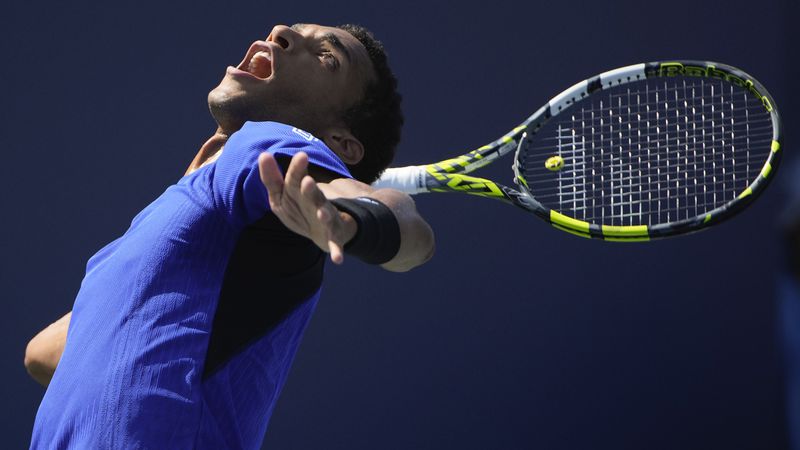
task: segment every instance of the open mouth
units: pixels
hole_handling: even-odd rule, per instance
[[[251,46],[245,58],[236,69],[245,71],[260,79],[265,80],[269,78],[273,72],[273,55],[272,50],[266,42],[260,41],[256,41]]]

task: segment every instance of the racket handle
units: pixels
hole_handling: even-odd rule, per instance
[[[406,166],[408,167],[390,168],[385,171],[379,179],[372,183],[372,187],[376,189],[388,188],[397,190],[411,195],[428,192],[428,190],[425,186],[425,179],[426,171],[424,166]]]

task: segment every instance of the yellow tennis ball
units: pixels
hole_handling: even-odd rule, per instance
[[[552,156],[545,161],[545,166],[548,170],[553,171],[558,171],[562,169],[564,165],[564,160],[561,156],[555,155],[557,156]]]

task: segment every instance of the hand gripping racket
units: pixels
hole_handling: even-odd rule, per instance
[[[411,194],[430,192],[459,192],[502,200],[535,214],[558,229],[587,238],[598,238],[610,241],[640,241],[689,233],[721,222],[747,207],[765,188],[775,173],[780,157],[780,121],[775,103],[764,87],[746,72],[723,64],[701,61],[669,61],[637,64],[612,70],[581,82],[558,94],[520,125],[496,141],[460,156],[431,164],[388,169],[373,187],[392,188]],[[516,190],[489,180],[466,175],[515,150],[513,167]]]

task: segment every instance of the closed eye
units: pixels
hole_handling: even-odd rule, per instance
[[[335,34],[331,33],[327,33],[322,36],[322,41],[327,43],[343,55],[349,63],[352,59],[348,50],[341,41]]]
[[[331,51],[323,50],[321,57],[323,61],[330,70],[334,71],[338,69],[340,65],[338,58],[334,55]]]

